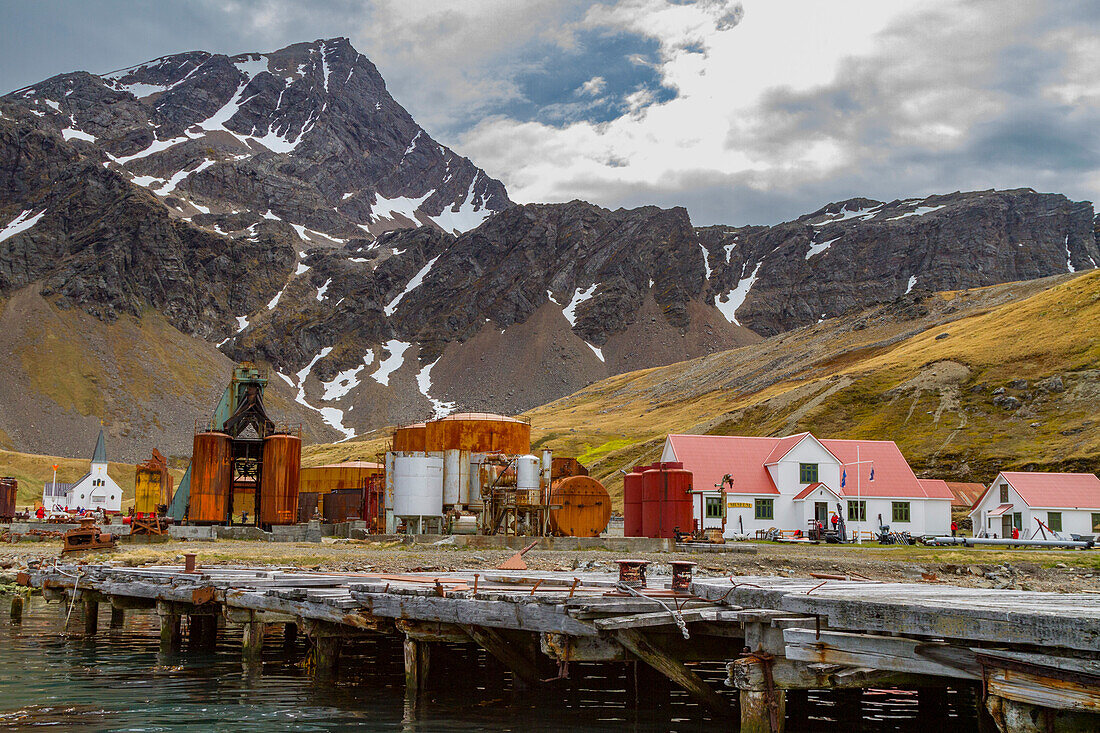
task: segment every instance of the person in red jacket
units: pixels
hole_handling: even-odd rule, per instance
[[[958,525],[956,521],[952,521],[950,526],[951,532],[951,536],[954,538],[958,529]]]
[[[39,521],[43,520],[45,516],[45,510],[43,506],[39,506],[35,513],[35,515]]]
[[[1019,529],[1015,527],[1013,527],[1012,531],[1011,536],[1013,540],[1019,539]]]

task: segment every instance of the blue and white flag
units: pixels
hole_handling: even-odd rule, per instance
[[[846,486],[846,470],[842,470],[841,488],[843,488]]]
[[[869,480],[873,482],[874,480],[874,467],[872,463],[871,467]]]

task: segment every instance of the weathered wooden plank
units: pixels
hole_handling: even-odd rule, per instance
[[[693,697],[717,714],[728,715],[732,712],[728,701],[712,689],[696,674],[677,660],[669,656],[655,646],[639,631],[632,629],[621,629],[613,632],[613,638],[640,660],[659,672],[688,692]]]
[[[829,664],[897,672],[938,676],[972,680],[980,679],[980,669],[975,654],[967,648],[932,643],[898,637],[877,636],[827,631],[822,631],[819,636],[811,629],[788,628],[783,631],[786,657],[791,660],[810,663]],[[952,666],[936,660],[929,654],[921,653],[922,647],[952,653],[956,662]],[[939,659],[946,659],[946,655],[940,655]]]
[[[658,612],[626,615],[597,619],[592,622],[599,630],[604,631],[622,629],[677,625],[676,617],[667,610]],[[726,611],[713,607],[705,607],[685,610],[678,614],[685,623],[697,621],[707,621],[712,622],[728,620],[737,620],[736,611]]]
[[[1093,682],[1060,679],[1019,670],[999,668],[988,668],[985,677],[985,683],[988,694],[1020,702],[1057,710],[1067,710],[1100,714],[1100,686]]]
[[[377,616],[442,622],[463,625],[476,625],[539,632],[556,632],[582,636],[593,636],[598,632],[591,624],[574,619],[564,612],[564,607],[541,604],[522,604],[499,601],[485,601],[437,597],[401,596],[351,591],[353,597],[360,601],[368,612]]]

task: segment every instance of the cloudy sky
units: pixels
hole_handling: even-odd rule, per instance
[[[687,206],[695,223],[775,223],[855,195],[884,200],[958,190],[1024,187],[1064,193],[1074,199],[1100,200],[1100,3],[1089,0],[697,0],[457,0],[451,3],[422,0],[195,0],[184,2],[0,0],[0,88],[5,92],[75,68],[101,73],[169,53],[198,49],[227,53],[273,50],[290,43],[344,35],[379,67],[392,93],[430,133],[505,182],[513,199],[521,202],[584,199],[612,208],[648,204]]]

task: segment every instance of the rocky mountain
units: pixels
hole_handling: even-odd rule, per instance
[[[567,395],[601,378],[756,343],[763,337],[930,291],[959,289],[1088,269],[1100,262],[1092,204],[1027,190],[958,193],[888,203],[854,198],[772,227],[693,227],[686,210],[649,207],[612,211],[586,203],[512,205],[502,184],[430,137],[388,93],[376,68],[344,39],[331,39],[258,55],[179,54],[103,75],[75,71],[0,97],[0,307],[33,338],[29,311],[71,334],[103,328],[114,343],[157,324],[157,336],[220,364],[251,359],[271,366],[292,414],[310,425],[312,440],[349,438],[375,428],[457,409],[519,412]],[[156,374],[172,372],[179,354],[152,348],[139,357],[151,363],[123,393],[73,401],[40,381],[36,360],[15,360],[6,395],[21,406],[0,415],[0,445],[40,450],[35,441],[105,417],[118,435],[165,436],[168,452],[186,452],[186,435],[163,424],[210,408],[190,397],[163,415],[151,399],[130,410],[132,395],[169,391]],[[127,355],[95,345],[85,375],[91,394],[117,383]],[[39,399],[54,401],[32,432],[12,415],[35,415]]]

